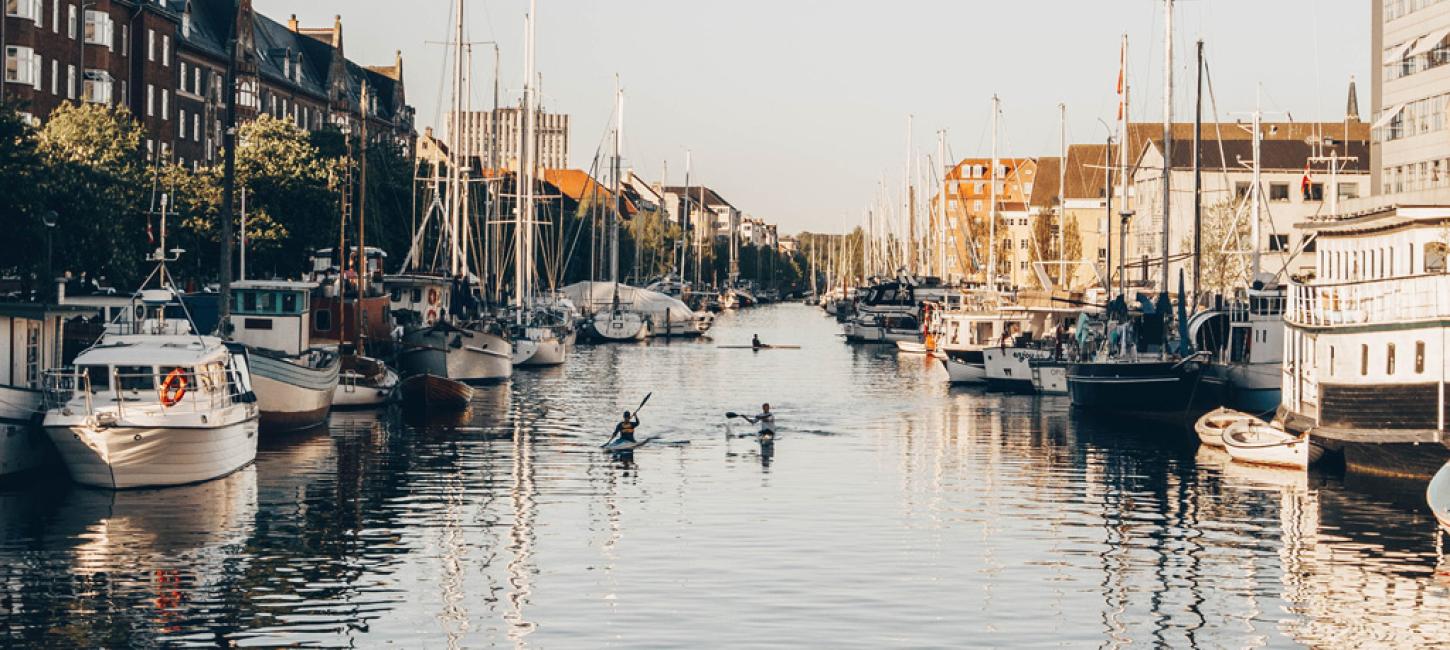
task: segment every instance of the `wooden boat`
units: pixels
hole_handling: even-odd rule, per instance
[[[1225,407],[1220,407],[1201,416],[1196,422],[1194,428],[1202,444],[1212,447],[1219,448],[1224,447],[1223,435],[1228,428],[1240,422],[1249,422],[1257,424],[1266,424],[1263,420],[1246,413]]]
[[[1276,426],[1243,421],[1232,425],[1223,433],[1223,442],[1228,453],[1235,461],[1248,463],[1305,469],[1322,455],[1324,449],[1311,444],[1308,433],[1297,436]]]
[[[1450,531],[1450,463],[1446,463],[1433,477],[1427,488],[1427,500],[1440,526],[1447,531]]]
[[[352,408],[356,409],[371,408],[383,405],[392,400],[399,383],[398,374],[381,361],[373,358],[352,354],[342,356],[342,368],[339,378],[339,382],[333,397],[333,409]]]
[[[404,406],[412,408],[463,410],[468,406],[474,396],[474,389],[467,384],[436,375],[428,374],[417,374],[404,379],[401,385]]]
[[[899,354],[916,355],[924,355],[928,352],[927,347],[924,343],[918,340],[899,340],[895,342]]]

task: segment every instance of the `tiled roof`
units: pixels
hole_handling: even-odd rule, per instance
[[[1337,151],[1340,156],[1357,158],[1353,161],[1345,160],[1340,170],[1352,173],[1369,171],[1369,155],[1367,142],[1353,142],[1335,147],[1318,150],[1306,142],[1291,140],[1266,140],[1260,143],[1260,169],[1267,171],[1302,171],[1310,157],[1318,155],[1330,155],[1331,151]],[[1242,170],[1251,165],[1253,157],[1252,140],[1226,140],[1221,141],[1205,141],[1202,147],[1201,166],[1206,172],[1224,168]],[[1173,169],[1191,169],[1193,165],[1192,145],[1173,148]],[[1148,145],[1157,150],[1161,149],[1161,142],[1155,140]],[[1315,164],[1315,169],[1323,169],[1322,165]]]
[[[1061,157],[1039,157],[1037,161],[1037,167],[1033,186],[1029,202],[1033,207],[1050,208],[1056,205],[1058,197],[1059,173],[1062,161]]]
[[[735,207],[713,190],[707,187],[701,186],[670,186],[664,188],[664,192],[679,195],[686,195],[696,202],[702,202],[708,207],[716,207],[721,206],[733,208]]]

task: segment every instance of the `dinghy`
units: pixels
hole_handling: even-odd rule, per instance
[[[1450,463],[1446,463],[1435,475],[1427,487],[1427,500],[1440,526],[1447,531],[1450,531]]]
[[[460,411],[466,409],[474,396],[474,389],[467,384],[440,376],[425,373],[410,376],[402,382],[401,387],[404,405],[409,408],[422,409],[434,409]]]
[[[1223,442],[1228,453],[1236,461],[1257,464],[1305,469],[1322,455],[1324,449],[1311,444],[1308,433],[1298,436],[1272,425],[1242,421],[1230,426],[1223,434]]]
[[[926,345],[922,341],[906,340],[899,340],[895,342],[899,354],[916,355],[925,355],[928,351]]]
[[[1194,429],[1203,445],[1218,448],[1224,448],[1223,434],[1232,426],[1240,422],[1248,422],[1261,425],[1266,423],[1262,420],[1252,415],[1224,407],[1220,407],[1201,416],[1195,424]]]

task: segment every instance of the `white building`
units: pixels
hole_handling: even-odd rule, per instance
[[[462,141],[468,155],[477,157],[487,164],[492,158],[493,143],[497,137],[498,161],[501,168],[511,171],[518,171],[523,141],[522,108],[511,107],[490,111],[476,111],[460,113],[464,118],[460,121],[455,118],[460,114],[450,112],[447,116],[448,129],[463,128]],[[549,113],[539,110],[537,114],[536,127],[538,166],[543,169],[564,169],[568,167],[569,144],[569,115]]]

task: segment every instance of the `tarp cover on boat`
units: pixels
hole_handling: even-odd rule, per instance
[[[621,305],[644,314],[656,323],[689,321],[695,318],[694,312],[682,301],[662,293],[619,283],[619,300]],[[597,281],[593,282],[585,281],[566,286],[561,291],[583,311],[590,313],[609,308],[614,297],[614,283]]]

